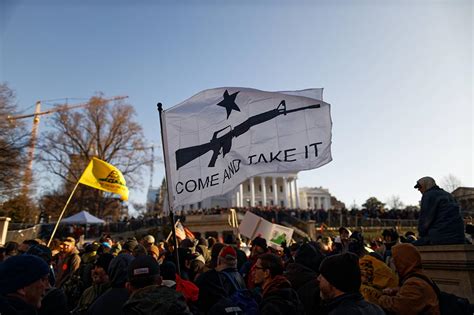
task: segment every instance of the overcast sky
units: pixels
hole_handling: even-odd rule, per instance
[[[97,1],[1,0],[0,5],[0,81],[6,81],[16,92],[20,110],[33,113],[35,101],[68,97],[87,99],[99,90],[107,96],[128,95],[149,143],[161,144],[156,104],[159,100],[168,108],[205,89],[224,86],[247,87],[270,91],[324,87],[324,101],[331,104],[333,127],[333,161],[322,168],[300,173],[299,186],[324,187],[349,207],[355,202],[359,205],[372,195],[384,201],[396,194],[406,204],[417,204],[421,195],[412,187],[419,177],[430,175],[439,181],[448,174],[456,176],[464,186],[474,186],[473,171],[473,0],[344,1],[241,1]],[[142,191],[131,191],[130,199],[144,204],[149,174],[147,170]],[[156,163],[154,184],[160,184],[164,173],[163,164]],[[44,118],[40,127],[40,131],[49,118]]]

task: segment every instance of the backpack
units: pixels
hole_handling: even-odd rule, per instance
[[[453,294],[441,291],[439,288],[432,280],[425,276],[420,274],[414,274],[409,277],[415,277],[423,280],[429,284],[433,288],[437,295],[439,301],[440,315],[472,315],[473,313],[469,300],[465,298],[457,296]]]
[[[257,303],[250,290],[240,287],[232,276],[226,272],[221,272],[218,274],[223,274],[227,278],[234,288],[234,292],[227,297],[222,298],[210,309],[209,314],[221,314],[244,315],[259,315],[259,308]],[[223,286],[221,280],[221,285]]]

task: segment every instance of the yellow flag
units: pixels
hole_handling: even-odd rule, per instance
[[[122,200],[128,200],[129,191],[126,185],[126,182],[121,172],[117,168],[110,164],[97,158],[93,158],[83,173],[79,181],[81,183],[88,186],[101,190],[113,193],[120,195]]]

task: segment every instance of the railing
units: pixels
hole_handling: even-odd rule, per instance
[[[397,227],[411,227],[416,228],[418,224],[418,220],[406,219],[390,219],[370,218],[366,218],[355,216],[347,215],[333,214],[333,212],[326,222],[321,222],[330,227],[338,227],[342,226],[351,227],[380,227],[384,228]],[[318,226],[322,223],[317,223]]]

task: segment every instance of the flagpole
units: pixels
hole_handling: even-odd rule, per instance
[[[172,230],[168,235],[168,236],[165,241],[166,242],[168,242],[170,238],[172,235]],[[178,219],[175,224],[175,227],[176,229],[176,225],[178,224],[179,221],[180,223],[180,219]]]
[[[59,224],[62,218],[69,203],[73,195],[79,184],[79,181],[77,181],[77,182],[66,203],[56,223],[55,227],[47,244],[48,248],[53,239]]]
[[[181,272],[180,267],[178,249],[178,243],[176,235],[176,225],[175,221],[174,210],[171,205],[170,198],[170,190],[171,189],[167,188],[167,196],[168,200],[169,214],[172,226],[172,230],[174,249],[174,254],[176,262],[177,273],[181,276]],[[167,162],[164,138],[163,128],[162,111],[163,113],[162,103],[157,103],[157,107],[159,114],[160,123],[160,127],[162,143],[162,147],[164,159],[165,174],[165,178],[168,188],[169,186],[169,179],[167,175],[168,170],[167,166]]]

